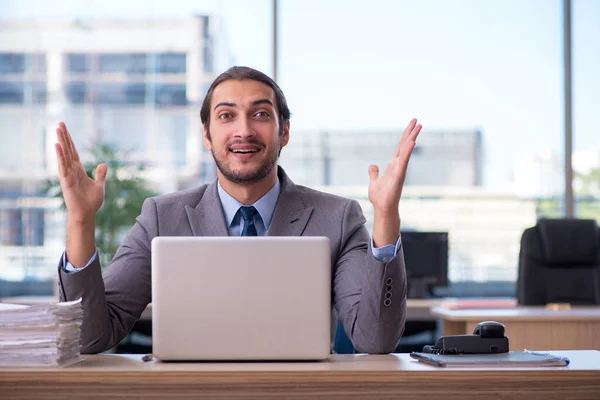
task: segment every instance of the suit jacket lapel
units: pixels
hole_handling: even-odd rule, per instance
[[[281,191],[274,212],[270,228],[267,236],[301,236],[312,213],[314,207],[306,207],[296,186],[288,177],[282,168],[278,166],[278,174],[281,184]]]
[[[213,183],[209,184],[200,201],[196,207],[186,206],[186,211],[191,228],[194,236],[229,236],[229,232],[227,228],[224,215],[218,193],[216,179]]]

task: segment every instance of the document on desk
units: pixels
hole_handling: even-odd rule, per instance
[[[83,309],[81,299],[74,301],[30,306],[14,307],[5,307],[5,305],[0,306],[0,367],[64,367],[80,361],[80,337],[83,314]]]
[[[561,367],[568,366],[570,361],[565,357],[561,357],[547,353],[534,352],[525,350],[526,351],[512,351],[507,353],[485,354],[468,354],[448,355],[412,352],[410,357],[425,363],[441,367],[477,367],[485,368],[489,367],[500,368],[545,367]]]

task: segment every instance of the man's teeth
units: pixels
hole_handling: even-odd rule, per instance
[[[235,149],[231,151],[235,153],[254,153],[259,151],[256,149]]]

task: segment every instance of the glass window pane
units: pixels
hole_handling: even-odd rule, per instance
[[[600,223],[600,83],[597,76],[600,69],[600,53],[598,45],[600,41],[600,3],[593,0],[573,0],[572,5],[573,61],[573,139],[574,151],[572,157],[574,177],[575,212],[577,217],[595,219]]]
[[[24,100],[24,82],[8,82],[0,82],[0,104],[22,104]]]
[[[476,1],[472,0],[380,1],[367,5],[343,1],[292,0],[280,3],[279,80],[293,113],[290,144],[282,152],[281,164],[296,182],[358,199],[371,225],[373,213],[367,194],[369,164],[377,164],[383,174],[407,123],[415,116],[424,127],[410,162],[400,208],[403,230],[449,232],[449,277],[452,283],[446,294],[460,294],[452,290],[467,290],[459,282],[479,283],[480,294],[488,294],[501,287],[513,296],[517,269],[520,236],[541,216],[562,210],[564,192],[563,153],[563,118],[562,1]]]
[[[256,0],[251,2],[200,0],[192,2],[166,2],[149,0],[141,10],[124,13],[105,2],[77,1],[38,4],[33,15],[32,8],[11,0],[2,10],[3,24],[0,35],[0,175],[12,180],[0,179],[0,241],[0,265],[10,265],[10,269],[0,268],[0,280],[11,280],[10,294],[47,294],[53,291],[57,257],[63,252],[65,243],[65,214],[60,208],[60,199],[49,198],[40,192],[44,180],[57,178],[57,165],[53,147],[56,138],[54,122],[65,120],[84,162],[94,161],[90,150],[95,143],[111,143],[123,152],[130,150],[126,158],[129,163],[143,163],[147,168],[138,176],[160,194],[199,185],[215,179],[216,171],[212,155],[203,146],[199,109],[209,83],[222,71],[234,64],[251,66],[271,73],[272,0]],[[23,206],[23,198],[31,198],[43,205],[44,223],[37,214],[38,207]],[[46,293],[33,293],[33,280],[46,284]],[[60,45],[39,38],[61,36]],[[57,11],[65,19],[65,24],[54,24]],[[24,34],[21,28],[23,21],[31,23]],[[4,286],[0,284],[0,297],[5,297]],[[136,222],[132,219],[126,229]]]
[[[29,57],[29,71],[30,71],[37,74],[41,74],[45,73],[47,68],[46,61],[46,55],[44,54],[31,54]]]
[[[23,73],[25,70],[25,54],[21,53],[0,53],[0,74],[8,74]]]
[[[67,54],[67,71],[73,73],[84,73],[89,71],[89,54]]]
[[[165,53],[156,55],[157,63],[155,72],[159,73],[180,74],[184,74],[186,71],[186,54],[180,53]]]
[[[213,55],[213,48],[207,44],[203,48],[203,68],[204,72],[210,72],[210,73],[214,72],[213,69],[214,62]]]
[[[47,101],[47,88],[45,82],[26,82],[24,85],[24,96],[26,104],[45,104]]]
[[[99,104],[142,104],[145,102],[146,92],[146,86],[143,84],[93,84],[91,88],[91,102]]]
[[[186,93],[186,86],[183,84],[156,84],[155,87],[155,103],[158,105],[183,105],[187,104]]]
[[[144,74],[146,71],[146,65],[147,59],[146,54],[100,54],[98,57],[98,70],[102,73],[115,73],[140,74]]]
[[[65,85],[65,94],[67,99],[70,103],[77,104],[83,104],[86,100],[87,84],[82,82],[72,82]]]

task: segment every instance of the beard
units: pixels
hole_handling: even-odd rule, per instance
[[[278,152],[266,153],[267,158],[256,168],[252,170],[236,170],[230,166],[230,162],[226,160],[227,153],[222,157],[216,154],[213,146],[212,155],[217,167],[224,177],[235,184],[244,185],[250,185],[258,182],[266,178],[277,164],[278,158]],[[225,151],[229,152],[230,146],[234,144],[252,144],[259,145],[263,151],[266,147],[255,139],[251,139],[246,141],[235,141],[228,144]]]

